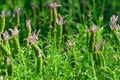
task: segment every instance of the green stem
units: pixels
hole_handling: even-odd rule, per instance
[[[2,34],[4,30],[5,26],[5,17],[4,16],[0,16],[0,34]]]
[[[90,52],[94,52],[95,44],[95,33],[93,32],[91,32],[90,41],[89,46],[89,50]]]
[[[5,39],[4,44],[8,49],[9,51],[10,49],[10,47],[9,42],[10,41],[6,40]]]
[[[0,51],[1,51],[5,54],[3,55],[10,56],[11,53],[9,49],[8,51],[8,48],[4,45],[1,43],[0,44]]]
[[[94,75],[95,80],[97,80],[96,73],[94,66],[93,54],[90,54],[91,62]]]
[[[31,25],[27,25],[27,39],[30,37],[32,29],[31,30]],[[25,45],[27,48],[29,44],[29,41],[28,40],[24,41],[26,42]]]
[[[89,43],[90,33],[88,31],[86,35],[87,35],[86,43],[87,47],[88,49],[89,47]]]
[[[53,29],[54,35],[54,42],[56,48],[56,37],[57,29],[56,28],[57,24],[56,26],[57,16],[57,11],[55,6],[53,9],[53,23],[54,31]]]
[[[9,80],[12,80],[12,70],[13,72],[12,68],[12,64],[11,63],[7,63],[7,72]]]
[[[20,9],[18,7],[16,10],[16,26],[19,27],[20,27]]]
[[[114,30],[113,29],[112,33],[117,45],[118,45],[119,48],[120,42],[119,37],[116,31]]]
[[[13,39],[14,46],[13,57],[17,56],[20,52],[20,45],[19,41],[18,36],[15,36]]]
[[[11,80],[12,76],[12,66],[11,61],[12,63],[12,58],[10,57],[11,53],[9,49],[8,51],[8,48],[4,45],[1,43],[0,44],[0,51],[2,51],[4,53],[5,57],[9,58],[8,62],[6,62],[7,70],[8,75],[9,79],[10,80]]]
[[[32,44],[32,48],[35,50],[36,54],[37,57],[39,52],[42,56],[44,60],[45,58],[45,56],[43,52],[36,44]]]
[[[60,28],[59,32],[60,30],[59,35],[59,40],[58,45],[59,43],[58,47],[59,45],[59,52],[60,50],[61,45],[62,47],[62,43],[63,31],[63,26],[61,25],[58,27]]]
[[[42,74],[42,64],[43,64],[43,61],[42,60],[45,59],[45,56],[44,53],[42,51],[36,44],[32,44],[32,47],[35,51],[37,53],[35,55],[36,55],[36,63],[38,63],[36,64],[36,72],[37,72],[37,74],[40,72],[40,74]],[[42,57],[43,57],[43,58]],[[41,71],[41,72],[40,71]]]
[[[105,59],[103,53],[99,53],[101,64],[102,67],[106,66],[105,65]]]
[[[51,38],[53,26],[52,24],[53,22],[53,12],[52,8],[50,8],[49,19],[50,19],[49,28],[50,29],[48,34],[48,38],[52,39]]]

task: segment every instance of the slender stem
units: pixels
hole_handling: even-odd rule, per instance
[[[93,54],[90,54],[91,58],[91,62],[94,75],[95,80],[97,80],[96,72],[94,66]]]
[[[34,49],[36,53],[35,56],[36,54],[36,62],[35,60],[36,64],[35,63],[36,67],[36,71],[38,75],[39,71],[41,75],[42,75],[42,70],[43,61],[41,60],[45,59],[45,56],[41,49],[35,44],[32,44],[32,46]],[[42,57],[43,57],[43,58],[42,59]],[[40,72],[40,71],[41,71],[41,72]]]
[[[20,45],[19,41],[18,36],[16,36],[13,38],[14,46],[14,52],[13,56],[15,56],[20,53]],[[18,54],[15,54],[16,53]]]
[[[50,20],[49,25],[49,29],[50,29],[48,34],[48,38],[52,39],[51,38],[53,26],[52,22],[53,24],[53,11],[51,7],[50,9],[49,18]]]
[[[53,9],[53,23],[54,27],[53,25],[54,29],[53,31],[54,33],[54,42],[56,48],[56,37],[57,29],[56,28],[57,24],[56,26],[57,16],[57,11],[55,6]]]
[[[5,26],[5,20],[4,11],[2,17],[0,14],[0,34],[2,34],[4,30]]]
[[[59,43],[58,41],[59,45],[59,51],[61,46],[62,46],[62,42],[63,32],[63,26],[61,25],[58,27],[60,28],[59,37]]]
[[[92,31],[91,33],[90,39],[89,50],[90,52],[94,52],[95,42],[95,35]]]

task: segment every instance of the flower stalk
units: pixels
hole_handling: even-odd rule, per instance
[[[49,29],[48,38],[52,39],[51,38],[53,26],[53,11],[51,7],[49,10],[50,11],[49,14],[49,21],[50,19],[49,24]]]
[[[9,41],[10,37],[10,36],[6,30],[3,34],[4,42],[3,44],[8,48],[9,51],[10,49]]]
[[[94,52],[95,46],[95,40],[97,28],[94,24],[91,31],[91,33],[89,45],[89,50],[90,52]]]
[[[58,42],[60,48],[61,45],[63,36],[63,19],[61,15],[59,14],[58,13],[57,18],[58,30],[58,37],[59,35],[58,40],[59,38]]]
[[[26,20],[27,33],[27,37],[28,39],[31,35],[31,30],[32,32],[31,25],[31,21],[30,20]],[[30,45],[29,44],[29,41],[27,39],[25,45],[26,46]]]
[[[40,31],[39,29],[37,33],[35,32],[29,36],[28,40],[31,46],[34,50],[36,54],[35,53],[36,59],[36,63],[35,61],[36,65],[35,63],[36,69],[36,73],[39,74],[40,70],[42,74],[42,70],[43,58],[45,61],[45,56],[43,52],[39,47],[40,46],[37,46],[35,42],[36,42],[37,39],[38,41],[38,35]]]
[[[119,25],[117,25],[118,17],[119,16],[113,15],[110,19],[110,25],[109,23],[111,31],[114,39],[115,39],[115,41],[118,46],[116,47],[119,47],[120,43],[120,41],[118,31]]]
[[[14,48],[12,55],[13,57],[18,56],[16,55],[20,53],[20,43],[18,37],[19,31],[17,27],[15,26],[16,27],[12,30],[13,29],[8,29],[10,30],[12,34],[11,39],[12,37],[12,42],[15,44],[11,46]]]
[[[1,35],[4,31],[5,25],[5,11],[2,11],[2,14],[0,16],[0,33]]]
[[[56,38],[57,34],[56,36],[57,32],[57,22],[56,24],[57,20],[57,16],[58,18],[57,13],[57,7],[61,6],[62,5],[58,5],[55,3],[51,3],[49,4],[50,14],[50,27],[49,25],[50,29],[51,27],[50,32],[53,26],[54,41],[55,47],[56,45]]]
[[[16,26],[19,27],[20,27],[20,8],[17,8],[16,11],[15,16],[16,14]]]

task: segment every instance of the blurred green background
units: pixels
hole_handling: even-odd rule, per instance
[[[39,40],[39,45],[42,50],[47,54],[47,58],[49,63],[47,66],[43,66],[44,70],[42,74],[43,76],[44,74],[43,79],[45,78],[46,80],[49,79],[49,76],[54,77],[50,79],[53,79],[58,78],[62,79],[60,76],[65,77],[64,79],[71,80],[75,80],[70,78],[73,77],[77,77],[76,80],[82,77],[83,77],[83,80],[87,79],[91,79],[92,80],[93,75],[91,66],[89,64],[89,56],[87,50],[86,39],[85,30],[85,26],[88,25],[88,27],[92,27],[93,24],[97,25],[98,29],[104,28],[103,31],[97,31],[100,32],[100,36],[97,36],[98,40],[99,41],[101,40],[98,39],[102,39],[104,38],[99,38],[105,36],[101,34],[101,33],[105,33],[106,34],[110,37],[108,33],[110,32],[109,24],[110,18],[114,14],[119,16],[120,14],[120,0],[0,0],[0,13],[2,13],[2,10],[5,10],[6,17],[6,21],[5,30],[8,30],[8,28],[12,28],[16,26],[15,15],[16,9],[20,7],[20,36],[19,34],[20,39],[20,43],[22,43],[26,37],[27,32],[26,31],[26,19],[30,19],[31,21],[32,31],[40,29],[41,31],[39,37],[41,37]],[[47,41],[42,40],[43,38],[46,39],[49,31],[49,10],[47,6],[48,4],[53,2],[57,2],[55,3],[60,4],[63,6],[57,8],[58,13],[60,13],[63,17],[65,24],[63,25],[64,31],[62,32],[67,32],[67,33],[71,40],[72,40],[76,43],[77,47],[75,47],[75,51],[64,51],[64,47],[62,45],[62,49],[60,54],[56,53],[59,50],[55,47],[50,45],[47,45],[46,47]],[[33,53],[31,49],[25,51],[21,49],[22,53],[20,55],[20,59],[19,57],[17,63],[15,59],[14,76],[18,75],[17,76],[20,78],[19,80],[26,78],[26,80],[35,80],[34,67],[33,69],[34,65],[33,56],[31,59],[31,55],[33,55]],[[105,46],[105,50],[101,51],[102,52],[106,54],[104,54],[106,61],[106,71],[102,72],[101,67],[99,70],[97,67],[97,76],[101,77],[102,76],[98,74],[103,74],[103,76],[109,75],[107,73],[107,68],[110,75],[110,76],[114,77],[115,73],[116,70],[117,77],[120,73],[118,61],[119,62],[116,58],[117,61],[113,61],[113,54],[119,53],[119,50],[118,52],[114,50],[113,50],[116,45],[110,44],[108,39],[108,44],[107,42]],[[68,64],[70,63],[71,55],[73,55],[76,54],[77,56],[76,61],[77,65],[79,65],[76,69],[74,68],[71,69]],[[54,74],[54,67],[58,69],[59,76],[54,76],[55,75],[57,71]],[[107,80],[114,80],[111,77]],[[64,56],[60,56],[62,52],[63,53]],[[63,57],[65,56],[66,58],[64,61]],[[56,64],[53,63],[57,60]],[[120,23],[120,20],[118,20],[118,23]],[[19,63],[18,63],[20,60],[21,64]],[[24,77],[19,77],[22,75]],[[24,54],[24,53],[28,53],[29,54]],[[67,63],[67,59],[68,57],[68,61]],[[72,74],[77,74],[77,76],[76,75]],[[103,80],[107,79],[108,78],[106,78]],[[109,40],[112,41],[112,39]],[[104,37],[107,38],[106,36]],[[58,63],[61,62],[60,64]],[[32,77],[33,79],[30,78]],[[115,66],[115,70],[114,69]]]
[[[63,6],[59,8],[58,7],[58,12],[64,17],[65,25],[69,27],[70,33],[72,28],[73,31],[76,27],[76,26],[81,24],[84,25],[88,24],[89,25],[91,21],[96,24],[100,24],[107,25],[109,21],[110,16],[114,14],[120,15],[120,0],[0,0],[0,12],[5,9],[7,18],[6,23],[6,28],[9,27],[13,27],[15,26],[14,19],[14,15],[16,8],[20,8],[20,20],[21,24],[20,25],[22,29],[20,29],[24,32],[25,29],[23,29],[25,25],[25,20],[30,18],[32,23],[33,29],[37,29],[42,28],[45,30],[41,33],[45,36],[47,33],[45,32],[48,32],[48,25],[49,15],[49,11],[46,5],[49,3],[54,2],[54,1]],[[104,19],[100,22],[98,21],[103,18]]]

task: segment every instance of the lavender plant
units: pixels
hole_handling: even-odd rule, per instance
[[[49,27],[52,28],[53,25],[53,29],[54,39],[55,46],[56,44],[56,38],[57,34],[56,36],[57,32],[57,18],[58,20],[57,15],[57,9],[56,8],[62,5],[58,5],[55,3],[51,3],[49,4],[50,12],[50,23]],[[51,28],[50,30],[50,35],[51,33]]]
[[[119,42],[120,32],[118,23],[119,23],[118,17],[119,15],[119,0],[112,1],[106,0],[101,1],[95,0],[55,0],[52,3],[52,0],[47,0],[48,4],[49,11],[48,13],[45,6],[46,0],[22,0],[18,1],[14,0],[0,0],[0,12],[3,12],[0,16],[0,79],[5,80],[23,79],[28,80],[68,80],[119,80],[120,69],[119,66],[120,55]],[[109,18],[111,14],[118,14],[111,17],[109,23]],[[39,34],[39,29],[41,30],[41,34]],[[97,25],[93,25],[94,22]],[[86,26],[86,32],[84,31]],[[58,8],[62,5],[60,9]],[[5,10],[5,12],[1,10]],[[61,5],[57,4],[60,3]],[[37,30],[34,32],[32,31]],[[84,25],[89,25],[87,26]]]
[[[30,20],[26,20],[27,33],[27,37],[28,39],[31,35],[31,30],[32,32],[31,25],[31,21]],[[27,45],[25,46],[28,46],[29,42],[27,39],[25,44]]]
[[[5,11],[2,11],[2,14],[0,16],[0,28],[1,26],[0,30],[0,34],[2,34],[4,30],[5,26]]]
[[[58,29],[58,34],[59,38],[58,40],[59,48],[61,46],[63,38],[63,22],[64,24],[62,16],[59,14],[58,13],[57,22],[58,26],[59,24]]]
[[[36,65],[36,71],[38,75],[40,71],[42,74],[42,68],[43,70],[42,66],[43,64],[43,60],[45,60],[45,56],[43,52],[36,44],[36,40],[38,40],[38,38],[39,30],[37,33],[35,32],[28,37],[28,40],[31,46],[34,50],[35,51],[36,61],[37,61],[35,67]]]
[[[15,26],[16,27],[12,30],[13,29],[8,29],[10,30],[12,34],[11,37],[13,39],[11,39],[14,44],[14,46],[12,43],[13,49],[13,54],[12,52],[13,57],[18,56],[16,55],[20,54],[20,45],[19,41],[18,36],[19,31],[17,27]]]
[[[15,15],[16,21],[16,26],[19,27],[20,27],[20,8],[17,8],[16,11]]]
[[[97,27],[96,25],[93,25],[91,31],[91,33],[89,45],[89,50],[90,52],[94,52],[95,50],[95,39],[96,35]]]
[[[118,16],[114,15],[110,18],[110,27],[111,31],[116,43],[118,46],[116,47],[120,47],[119,46],[120,41],[118,33],[120,32],[118,32],[119,26],[117,23],[118,19]]]

